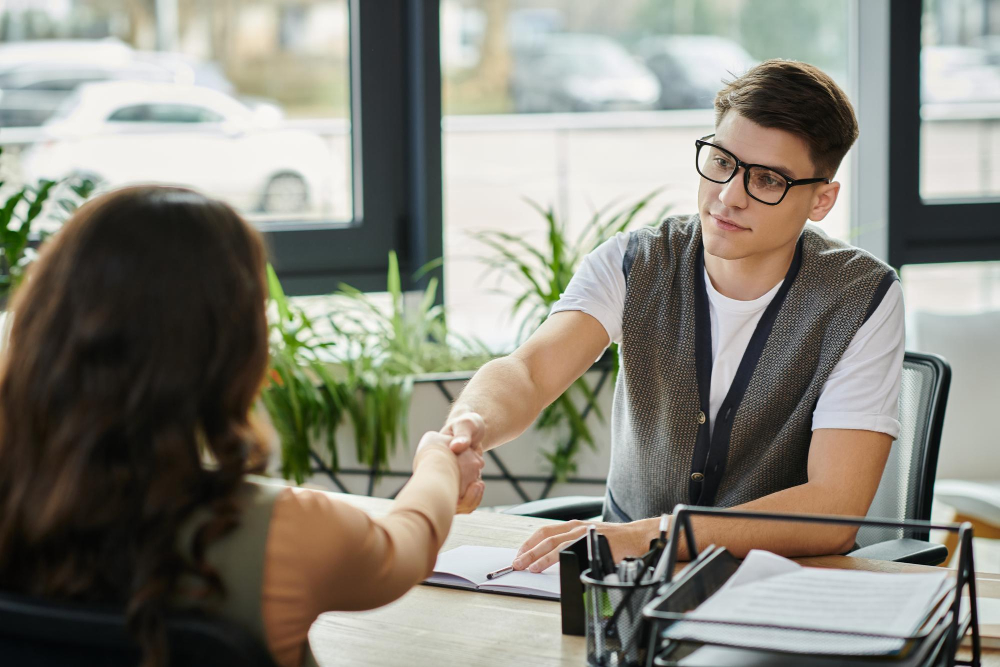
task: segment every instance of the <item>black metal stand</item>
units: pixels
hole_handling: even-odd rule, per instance
[[[546,498],[557,481],[555,475],[519,475],[512,473],[496,450],[490,450],[485,454],[499,469],[499,474],[486,474],[482,476],[485,481],[502,482],[508,483],[523,503]],[[379,462],[377,458],[369,468],[344,468],[334,471],[326,465],[317,453],[310,451],[311,457],[315,465],[310,472],[326,474],[341,492],[350,493],[340,478],[342,476],[367,476],[367,495],[373,495],[376,481],[381,477],[409,478],[412,471],[379,470]],[[563,483],[581,485],[606,485],[606,478],[578,477],[568,477]],[[612,369],[608,366],[602,369],[593,390],[595,396],[599,393],[610,376]],[[431,380],[449,404],[454,403],[454,397],[445,384],[444,379]],[[523,485],[525,483],[544,483],[543,489],[537,498],[532,498]],[[575,436],[570,436],[568,440],[558,446],[557,452],[573,451],[579,444]],[[590,414],[592,404],[588,403],[581,412],[581,417],[584,421]],[[394,499],[402,489],[402,484],[389,497]]]

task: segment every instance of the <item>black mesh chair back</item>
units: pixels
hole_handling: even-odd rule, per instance
[[[83,605],[55,602],[0,592],[0,664],[22,667],[38,667],[56,665],[63,667],[134,667],[139,664],[140,652],[128,632],[124,616],[119,609],[106,606]],[[231,621],[202,613],[186,612],[169,615],[166,623],[171,665],[190,667],[215,667],[221,665],[238,665],[250,667],[275,667],[273,660],[264,646],[246,630]]]
[[[943,423],[951,376],[950,367],[941,356],[906,351],[904,358],[899,401],[900,435],[893,444],[876,496],[866,516],[878,518],[929,520]],[[860,547],[905,537],[927,540],[927,534],[904,535],[902,529],[862,527],[857,534],[856,541]]]

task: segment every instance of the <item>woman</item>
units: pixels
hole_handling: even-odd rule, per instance
[[[296,665],[309,658],[306,632],[322,611],[372,608],[395,599],[426,576],[447,533],[461,492],[480,497],[482,457],[471,451],[453,455],[444,436],[425,436],[414,459],[414,474],[386,517],[377,521],[324,493],[249,481],[244,475],[264,464],[263,436],[248,417],[267,370],[265,252],[259,235],[228,206],[184,189],[138,186],[101,196],[81,208],[44,250],[12,304],[13,322],[0,374],[0,589],[53,598],[124,604],[131,629],[143,649],[145,666],[167,664],[162,617],[168,605],[201,605],[240,622],[265,642],[279,665]]]

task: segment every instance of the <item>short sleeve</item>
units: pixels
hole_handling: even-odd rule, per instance
[[[550,314],[566,311],[581,311],[592,316],[602,324],[609,336],[609,342],[621,342],[626,288],[626,283],[623,267],[624,258],[630,235],[621,231],[616,236],[606,241],[585,257],[564,292],[550,310]]]
[[[899,436],[898,402],[902,373],[902,365],[905,348],[904,333],[904,309],[902,289],[896,280],[888,289],[882,301],[869,318],[859,329],[822,388],[813,417],[812,429],[844,429],[867,430],[885,433],[894,438]]]

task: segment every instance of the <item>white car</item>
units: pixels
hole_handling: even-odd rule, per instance
[[[168,54],[138,52],[118,39],[102,40],[35,40],[0,43],[0,89],[4,94],[0,102],[0,128],[37,127],[44,123],[80,85],[102,81],[136,81],[196,84],[194,68],[191,64],[164,59]]]
[[[195,86],[130,81],[93,83],[80,87],[42,128],[43,138],[26,152],[22,167],[27,183],[39,178],[88,177],[105,188],[140,183],[158,183],[188,186],[224,200],[242,211],[277,215],[304,214],[327,217],[333,208],[333,192],[347,193],[346,159],[335,159],[328,142],[314,132],[282,128],[280,115],[273,107],[254,111],[221,91]]]

